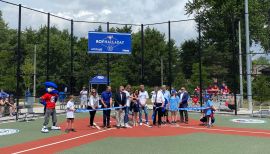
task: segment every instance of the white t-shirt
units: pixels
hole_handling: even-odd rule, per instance
[[[83,90],[80,92],[81,98],[82,99],[87,99],[88,91],[87,90]]]
[[[126,95],[126,100],[127,98],[126,102],[126,106],[130,107],[128,106],[130,106],[130,101],[131,103],[130,98],[130,93],[129,92],[125,90],[126,91],[124,91]]]
[[[160,104],[158,103],[164,103],[165,102],[165,98],[162,92],[163,91],[159,91],[156,93],[155,91],[154,94],[152,96],[151,101],[153,104],[156,103]]]
[[[100,99],[98,95],[95,97],[92,95],[91,95],[88,102],[88,106],[89,106],[93,107],[98,108],[99,102]]]
[[[149,100],[149,96],[147,91],[142,91],[144,92],[140,91],[139,90],[139,95],[138,96],[140,104],[143,106],[146,104],[147,100],[148,98]]]
[[[75,112],[70,110],[72,110],[76,109],[75,108],[74,102],[72,101],[68,101],[67,105],[66,106],[66,118],[75,118],[74,113]]]

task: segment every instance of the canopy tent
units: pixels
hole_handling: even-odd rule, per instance
[[[107,84],[107,79],[108,81],[107,77],[100,75],[98,75],[94,77],[88,82],[91,84]]]
[[[106,85],[108,81],[107,82],[108,78],[106,76],[100,75],[98,75],[94,77],[89,80],[89,90],[92,89],[92,85],[95,85],[93,84],[98,85]],[[109,82],[110,84],[110,79]]]
[[[0,94],[0,98],[5,98],[9,97],[9,94],[3,91],[1,91]]]

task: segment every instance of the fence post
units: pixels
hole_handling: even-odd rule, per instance
[[[237,91],[237,80],[238,82],[237,77],[238,77],[237,70],[238,70],[237,67],[237,59],[236,61],[237,57],[236,59],[237,54],[236,49],[236,28],[235,30],[236,25],[235,27],[236,21],[234,16],[233,14],[232,23],[232,38],[233,54],[233,61],[232,68],[234,73],[233,76],[234,83],[233,85],[234,101],[235,105],[234,103],[235,107],[234,105],[235,109],[235,115],[237,115],[237,99],[236,95]]]
[[[145,25],[141,24],[141,84],[144,84],[144,26]]]
[[[107,85],[110,85],[110,58],[108,53],[107,56]],[[109,27],[110,23],[108,21],[107,24],[107,32],[111,31],[110,30]]]
[[[169,54],[169,83],[168,81],[170,93],[171,93],[172,77],[172,72],[171,67],[172,63],[171,65],[172,61],[171,52],[172,52],[171,41],[171,23],[172,22],[168,21],[168,40]]]
[[[199,59],[199,76],[200,92],[200,106],[202,107],[203,100],[202,91],[203,86],[202,75],[202,62],[201,58],[202,54],[201,56],[202,48],[201,33],[201,19],[199,16],[198,29],[198,33],[199,37],[198,35],[199,51],[198,49],[199,55],[198,53]]]
[[[17,65],[16,82],[16,98],[17,96],[16,103],[17,109],[16,120],[18,120],[19,104],[20,88],[19,86],[20,82],[21,72],[20,68],[21,62],[21,4],[19,4],[19,9],[18,26],[18,30],[17,51]]]
[[[47,16],[47,47],[46,62],[46,80],[49,81],[49,69],[50,65],[49,67],[50,59],[50,13],[48,13]]]
[[[73,94],[74,90],[73,92],[74,87],[74,83],[75,81],[73,77],[73,69],[74,71],[73,66],[74,50],[74,43],[73,28],[73,20],[71,20],[71,28],[70,43],[70,63],[71,61],[70,66],[70,70],[71,74],[70,79],[70,93]]]

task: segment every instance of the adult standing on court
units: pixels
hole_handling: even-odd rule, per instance
[[[138,98],[139,100],[139,106],[140,104],[139,111],[139,115],[140,125],[142,125],[142,111],[144,111],[145,117],[145,121],[147,125],[149,125],[148,118],[148,108],[146,102],[147,104],[147,99],[149,99],[149,97],[148,93],[145,89],[144,85],[140,85],[140,89]]]
[[[116,93],[115,98],[115,102],[114,107],[122,107],[124,108],[116,109],[116,114],[117,128],[124,127],[125,127],[124,122],[124,118],[126,107],[126,100],[127,102],[126,93],[123,91],[125,90],[123,86],[120,86],[119,88],[119,92]]]
[[[170,93],[167,89],[166,85],[163,85],[161,89],[162,89],[162,93],[165,99],[164,106],[162,110],[163,123],[167,123],[165,122],[169,123],[168,114],[169,103],[170,97]]]
[[[95,128],[94,124],[94,120],[96,112],[96,110],[98,107],[100,98],[99,97],[95,89],[92,89],[90,95],[88,103],[88,105],[87,109],[89,110],[93,110],[94,111],[89,111],[90,117],[90,127]]]
[[[109,86],[107,86],[106,91],[102,92],[101,97],[102,108],[106,110],[103,110],[103,126],[104,128],[108,127],[106,128],[111,128],[110,123],[110,115],[111,111],[110,109],[106,109],[106,108],[110,108],[112,105],[112,96],[111,87]]]
[[[137,116],[139,111],[139,102],[138,100],[139,90],[135,90],[133,94],[131,96],[132,102],[132,106],[131,104],[132,108],[133,114],[132,114],[133,126],[137,126],[138,118]]]
[[[130,91],[131,89],[131,85],[126,85],[124,92],[126,95],[126,103],[125,114],[124,119],[125,127],[130,128],[129,123],[128,125],[129,120],[129,116],[128,118],[130,109],[131,101]]]
[[[181,90],[180,97],[180,101],[179,108],[187,108],[188,106],[188,101],[189,95],[184,87],[182,87]],[[186,122],[184,123],[188,124],[188,114],[187,110],[181,110],[179,111],[180,113],[180,122],[182,123]]]
[[[81,108],[85,108],[87,104],[87,98],[88,92],[84,86],[83,88],[80,92],[80,98],[81,104],[80,102]]]
[[[160,126],[162,121],[161,120],[162,116],[163,112],[162,114],[162,109],[164,106],[165,99],[163,94],[161,90],[158,90],[160,89],[157,86],[154,88],[154,92],[152,96],[151,101],[153,103],[154,109],[153,125],[156,125],[156,114],[158,114],[158,126]]]

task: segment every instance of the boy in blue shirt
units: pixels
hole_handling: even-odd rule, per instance
[[[213,114],[215,113],[212,113],[216,110],[214,106],[213,107],[213,102],[211,100],[209,95],[205,95],[205,105],[206,109],[204,111],[205,116],[207,120],[207,126],[209,129],[212,125],[212,119],[214,118]]]

